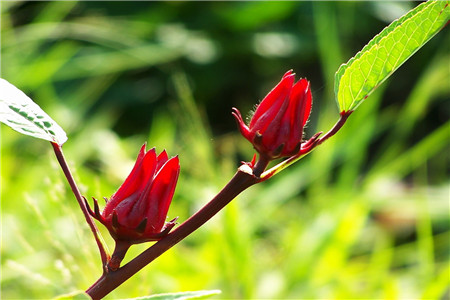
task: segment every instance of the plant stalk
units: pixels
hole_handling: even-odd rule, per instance
[[[72,175],[63,153],[62,148],[59,144],[51,142],[56,156],[58,161],[69,184],[76,199],[91,230],[98,246],[103,266],[105,266],[108,260],[109,260],[109,256],[106,251],[99,232],[87,209],[85,202]]]
[[[166,236],[125,265],[113,272],[104,272],[102,276],[86,291],[94,300],[101,299],[148,264],[175,245],[200,227],[215,215],[237,196],[243,191],[254,184],[259,182],[259,177],[255,176],[247,165],[242,165],[237,172],[225,187],[206,205]]]
[[[290,157],[268,170],[262,173],[259,180],[264,181],[270,178],[296,162],[303,157],[310,153],[319,145],[337,133],[342,127],[346,122],[348,118],[353,111],[341,111],[339,120],[335,124],[325,135],[320,138],[317,137],[322,133],[320,132],[313,136],[310,140],[312,142],[306,142],[307,145],[305,150],[302,149],[297,155]]]
[[[104,297],[148,264],[199,228],[222,209],[238,195],[247,188],[272,176],[311,151],[317,146],[338,132],[345,123],[352,111],[341,112],[340,118],[333,128],[321,138],[316,140],[312,146],[304,153],[298,156],[291,157],[279,165],[266,172],[267,174],[263,173],[269,162],[267,158],[261,156],[252,169],[248,164],[242,165],[237,172],[225,187],[207,204],[178,227],[128,263],[114,271],[106,268],[102,275],[86,292],[93,300],[97,300]]]
[[[329,138],[336,134],[342,127],[345,123],[350,115],[353,111],[349,110],[351,111],[342,111],[340,114],[340,118],[336,124],[334,125],[332,129],[331,129],[323,136],[318,140],[317,145],[319,145]]]

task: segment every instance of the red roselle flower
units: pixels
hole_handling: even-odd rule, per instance
[[[303,130],[311,112],[312,100],[310,85],[306,79],[301,79],[294,85],[295,75],[291,70],[285,74],[280,82],[261,102],[257,107],[255,112],[250,121],[248,127],[244,122],[240,112],[235,108],[233,108],[233,115],[237,121],[242,135],[253,144],[254,148],[263,156],[268,160],[284,157],[293,156],[306,150],[305,145],[308,149],[312,147],[318,136],[302,145]]]
[[[115,193],[111,197],[107,202],[103,212],[100,214],[97,201],[94,198],[94,211],[90,210],[91,215],[107,227],[113,238],[117,241],[126,241],[131,244],[152,241],[156,241],[168,234],[175,224],[176,219],[169,222],[165,222],[167,214],[175,189],[180,169],[179,161],[178,157],[172,157],[170,160],[165,150],[157,156],[154,148],[146,152],[144,143],[141,149],[136,162],[131,172],[125,181]]]

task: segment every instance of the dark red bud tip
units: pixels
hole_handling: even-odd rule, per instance
[[[159,235],[159,239],[167,235],[171,230],[177,223],[176,220],[177,222],[178,217],[177,217],[172,220],[166,223],[162,231]]]
[[[255,146],[259,146],[262,145],[262,135],[258,130],[255,134],[253,141],[253,143]]]
[[[143,234],[146,228],[148,218],[144,218],[139,224],[136,228],[136,232],[140,234]]]
[[[94,210],[92,210],[86,198],[83,196],[84,201],[89,214],[103,224],[104,224],[104,219],[101,214],[100,211],[97,200],[93,197],[92,198],[94,202]]]
[[[321,131],[319,132],[314,135],[307,141],[301,145],[301,148],[304,149],[309,147],[313,144],[316,143],[319,137],[323,132]]]
[[[167,229],[168,227],[170,228],[169,231],[174,226],[178,224],[177,221],[179,217],[178,216],[169,221],[165,223],[163,230],[163,231]]]
[[[284,74],[282,78],[283,78],[290,76],[295,76],[295,73],[293,73],[293,69],[288,70],[285,74]]]
[[[315,148],[319,143],[320,141],[319,137],[323,132],[321,131],[317,133],[307,141],[301,145],[300,154],[305,154],[309,152]]]
[[[82,198],[83,198],[87,209],[89,213],[92,217],[95,217],[95,213],[92,210],[87,200],[83,195]]]
[[[273,149],[272,156],[274,158],[275,158],[281,155],[282,152],[285,146],[284,142],[283,144],[279,145],[274,151]]]
[[[100,220],[101,218],[100,210],[99,207],[97,199],[93,198],[94,202],[94,210],[96,218]]]
[[[239,126],[242,122],[243,124],[243,119],[241,115],[239,110],[238,109],[233,107],[232,110],[232,114],[236,120]]]
[[[119,230],[120,226],[120,224],[118,220],[118,216],[116,211],[114,210],[112,217],[112,223],[111,223],[114,230]]]
[[[240,114],[239,110],[233,107],[232,110],[232,114],[234,117],[238,126],[240,131],[244,137],[248,140],[250,140],[250,131],[248,127],[245,123],[243,119],[241,114]]]

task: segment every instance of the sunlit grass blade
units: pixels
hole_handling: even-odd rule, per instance
[[[424,292],[421,298],[424,299],[445,299],[446,295],[448,295],[449,277],[448,275],[450,271],[450,267],[448,266],[443,266],[442,268],[436,276],[434,281],[429,283]]]
[[[67,141],[67,136],[63,129],[35,103],[24,93],[6,80],[0,78],[0,121],[15,130],[23,134],[46,140],[62,145]]]
[[[182,56],[182,53],[159,45],[145,45],[145,46],[123,49],[119,51],[105,52],[98,54],[93,54],[80,56],[68,61],[65,67],[60,69],[56,74],[56,80],[64,80],[118,73],[128,70],[138,68],[145,66],[151,66],[172,61]]]
[[[345,64],[341,65],[335,76],[335,92],[340,111],[345,111],[354,110],[384,81],[410,57],[438,32],[446,23],[450,17],[450,8],[447,1],[428,1],[418,6],[407,14],[392,23],[376,36],[359,52]]]
[[[439,151],[443,151],[447,147],[448,135],[448,130],[450,127],[450,123],[449,121],[432,132],[425,138],[409,149],[398,156],[388,164],[382,164],[378,163],[372,167],[372,171],[367,177],[366,182],[372,182],[375,178],[380,177],[386,174],[390,175],[395,174],[398,176],[405,176],[410,172],[438,153]]]

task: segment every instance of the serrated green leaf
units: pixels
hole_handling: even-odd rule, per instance
[[[54,300],[92,300],[92,298],[87,294],[83,291],[77,291],[67,294],[61,295],[55,298],[52,299]]]
[[[354,110],[384,81],[410,57],[417,51],[441,29],[450,20],[450,8],[447,1],[430,1],[419,5],[402,17],[392,23],[371,40],[366,46],[345,64],[341,65],[335,76],[335,90],[336,98],[340,111],[345,111]]]
[[[15,130],[23,134],[50,141],[62,145],[67,141],[67,136],[63,129],[51,118],[35,103],[26,95],[20,90],[6,80],[0,78],[0,121]]]
[[[222,292],[219,290],[211,290],[207,291],[196,291],[186,292],[170,293],[154,295],[135,298],[123,299],[126,300],[177,300],[200,299],[205,299],[210,297],[216,295],[220,294]]]

